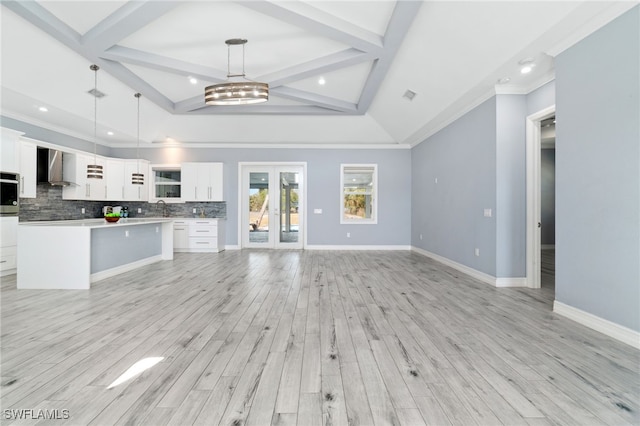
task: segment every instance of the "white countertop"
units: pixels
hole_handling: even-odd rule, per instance
[[[101,228],[112,227],[131,226],[145,224],[160,223],[171,222],[179,218],[122,218],[117,222],[113,223],[109,222],[102,218],[98,218],[94,219],[70,220],[48,221],[20,222],[19,226],[35,226],[58,227],[78,227]]]

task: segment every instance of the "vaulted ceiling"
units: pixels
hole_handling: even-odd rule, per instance
[[[140,131],[143,144],[179,143],[203,146],[226,146],[307,144],[330,145],[414,145],[493,93],[526,93],[553,78],[553,56],[629,8],[632,2],[590,1],[549,2],[419,1],[319,1],[2,1],[2,116],[93,141],[94,98],[86,92],[94,88],[94,74],[89,65],[99,64],[98,89],[107,95],[98,101],[98,142],[110,146],[133,146],[137,129],[135,92],[142,93]],[[225,81],[228,65],[233,73],[242,66],[241,50],[226,48],[225,39],[246,37],[245,66],[248,78],[270,84],[269,102],[250,106],[205,106],[203,94],[205,86]],[[531,74],[521,75],[518,62],[528,57],[536,63]],[[409,90],[415,94],[413,101],[403,95]]]

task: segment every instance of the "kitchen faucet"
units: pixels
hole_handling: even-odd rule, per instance
[[[167,209],[166,202],[163,200],[158,200],[156,204],[159,206],[161,202],[162,204],[162,217],[167,217]]]

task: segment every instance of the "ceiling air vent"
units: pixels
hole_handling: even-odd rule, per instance
[[[404,93],[403,97],[411,101],[412,101],[417,94],[415,94],[417,93],[410,90],[408,90]]]
[[[94,88],[86,92],[88,93],[93,96],[94,96],[99,99],[100,98],[101,98],[107,95],[106,94]]]

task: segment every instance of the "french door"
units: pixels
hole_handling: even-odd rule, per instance
[[[276,248],[303,249],[304,237],[304,166],[299,164],[279,164],[275,165],[263,164],[240,164],[241,170],[241,216],[240,221],[242,247],[251,248]]]

